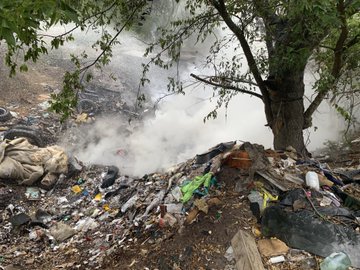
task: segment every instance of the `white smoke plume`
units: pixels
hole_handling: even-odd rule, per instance
[[[266,122],[262,103],[258,98],[241,95],[236,96],[231,102],[227,110],[220,110],[217,119],[203,122],[204,117],[215,107],[215,102],[209,102],[212,95],[212,87],[200,87],[186,90],[186,95],[171,95],[159,104],[154,118],[149,118],[140,125],[129,124],[126,118],[119,115],[114,115],[97,119],[94,124],[79,128],[78,133],[72,129],[71,133],[82,137],[81,142],[74,146],[68,146],[69,134],[64,135],[64,145],[83,162],[118,166],[124,174],[140,176],[144,174],[164,169],[194,156],[221,142],[236,140],[247,141],[262,144],[266,147],[272,147],[272,135],[270,129],[265,126]],[[117,74],[118,81],[112,82],[104,76],[97,81],[110,89],[121,92],[128,102],[135,96],[136,88],[141,72],[140,62],[147,62],[141,57],[145,46],[137,39],[126,33],[122,38],[122,45],[115,49],[111,64],[104,72]],[[318,131],[310,130],[309,150],[311,150],[322,145],[325,140],[337,138],[341,122],[336,115],[325,103],[319,108],[319,112],[314,118],[314,125],[318,127]],[[155,69],[149,74],[151,83],[147,89],[150,96],[155,100],[163,94],[167,92],[166,85],[169,74],[162,70]],[[198,63],[205,58],[199,51],[206,53],[206,45],[201,49],[189,46],[186,50],[190,53],[192,59],[181,69],[181,77],[189,80],[189,75],[194,69],[194,62]],[[93,36],[79,33],[76,37],[77,42],[70,49],[74,51],[81,51],[87,48]],[[311,94],[311,85],[313,81],[309,72],[306,77],[307,93]]]

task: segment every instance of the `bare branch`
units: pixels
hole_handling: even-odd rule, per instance
[[[190,76],[204,83],[217,87],[219,87],[232,90],[246,94],[252,95],[261,99],[262,101],[263,99],[262,95],[259,94],[254,92],[243,89],[230,85],[226,85],[218,83],[213,82],[202,78],[194,74],[190,74]]]
[[[329,46],[323,45],[318,46],[321,48],[328,49],[333,51],[336,49],[334,48]]]
[[[224,0],[212,0],[211,2],[218,11],[220,15],[224,20],[224,21],[230,29],[237,37],[243,50],[249,66],[249,68],[255,79],[256,83],[257,83],[262,95],[262,99],[264,103],[265,107],[265,113],[267,118],[267,122],[271,125],[273,118],[272,112],[270,106],[271,102],[269,94],[266,86],[262,78],[254,57],[244,34],[243,30],[237,26],[231,18],[227,10]]]
[[[243,79],[241,78],[225,78],[231,80],[234,82],[239,83],[245,83],[251,85],[259,87],[258,86],[258,84],[252,81]]]
[[[101,52],[94,61],[93,61],[88,65],[80,69],[80,73],[83,73],[81,78],[81,82],[82,81],[85,75],[85,71],[96,64],[99,60],[106,52],[115,41],[117,38],[122,32],[126,27],[127,25],[132,19],[138,10],[141,6],[142,5],[138,5],[133,11],[127,19],[123,24],[122,26],[109,42],[106,45],[102,50]]]
[[[57,38],[61,38],[68,35],[80,27],[80,24],[79,24],[75,26],[69,30],[61,34],[57,35],[43,34],[39,34],[39,36],[44,37]]]

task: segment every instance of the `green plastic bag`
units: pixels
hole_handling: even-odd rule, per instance
[[[210,172],[202,176],[197,176],[190,182],[181,187],[181,190],[183,194],[182,201],[184,203],[186,203],[192,196],[194,191],[197,190],[202,184],[205,188],[209,188],[212,176],[212,173]]]

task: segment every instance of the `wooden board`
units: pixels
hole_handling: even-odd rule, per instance
[[[280,190],[284,192],[289,190],[290,189],[283,184],[285,183],[282,183],[273,176],[270,172],[266,171],[256,171],[257,174],[261,176],[265,179],[271,184],[276,187]]]
[[[237,270],[265,270],[262,262],[261,257],[254,239],[251,235],[240,229],[236,234],[231,241],[231,244],[233,249],[236,262],[236,266]]]

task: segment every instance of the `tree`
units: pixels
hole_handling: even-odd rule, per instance
[[[26,62],[30,60],[36,62],[42,54],[47,54],[49,48],[56,49],[74,39],[72,34],[76,30],[100,29],[101,34],[99,39],[90,46],[99,53],[96,57],[83,66],[81,59],[88,58],[85,52],[80,56],[72,55],[73,69],[68,71],[64,74],[64,81],[62,93],[53,96],[52,110],[62,114],[62,119],[66,119],[72,112],[77,102],[77,93],[83,89],[82,80],[91,80],[91,74],[86,71],[93,67],[100,67],[108,64],[112,55],[112,46],[119,43],[118,38],[121,32],[128,30],[135,23],[140,21],[148,12],[149,5],[146,0],[81,0],[77,1],[65,0],[1,0],[0,5],[0,43],[5,42],[7,46],[7,52],[5,58],[6,64],[10,66],[10,76],[14,76],[17,70],[27,71]],[[57,24],[72,24],[71,29],[59,35],[50,35],[45,32]],[[107,29],[110,24],[115,33],[111,34]]]
[[[172,22],[172,29],[162,29],[161,36],[158,41],[148,48],[148,52],[152,52],[158,44],[163,50],[148,62],[167,68],[174,63],[162,60],[162,55],[166,50],[175,62],[181,55],[181,45],[196,30],[199,43],[205,40],[212,34],[216,35],[216,29],[225,26],[232,33],[215,41],[206,62],[214,67],[214,76],[202,76],[198,74],[190,74],[199,81],[214,86],[214,90],[220,97],[216,108],[208,116],[216,116],[216,109],[227,104],[233,95],[239,93],[249,94],[259,98],[263,101],[267,122],[274,135],[274,149],[284,149],[289,146],[294,147],[298,152],[306,155],[307,151],[304,143],[303,130],[310,127],[312,116],[322,101],[332,93],[334,100],[346,91],[353,93],[358,92],[359,67],[360,37],[360,19],[358,14],[360,7],[360,1],[344,0],[305,0],[301,1],[291,0],[254,0],[250,1],[214,0],[195,1],[187,0],[184,5],[190,16]],[[304,106],[304,71],[310,61],[318,65],[318,79],[315,85],[316,96],[305,111]],[[218,59],[219,53],[230,43],[238,42],[233,59]],[[237,48],[241,47],[249,67],[246,73],[240,72],[242,58]],[[344,115],[350,117],[340,103],[333,105]]]
[[[158,39],[149,46],[145,53],[151,60],[143,65],[143,74],[140,85],[147,83],[146,74],[152,64],[168,69],[181,58],[181,49],[184,42],[196,33],[198,42],[203,42],[212,36],[217,36],[206,59],[206,63],[214,69],[214,75],[190,74],[196,80],[214,87],[214,95],[219,98],[215,108],[207,117],[216,117],[216,112],[219,107],[226,106],[234,95],[240,93],[252,95],[262,100],[267,121],[266,125],[274,132],[274,149],[284,149],[290,145],[300,153],[307,154],[302,131],[311,126],[311,117],[323,100],[330,97],[338,111],[350,120],[351,116],[338,100],[358,92],[360,21],[359,15],[360,5],[359,0],[183,0],[174,0],[186,14],[173,20],[170,25],[158,30]],[[21,10],[30,23],[24,22],[18,27],[6,22],[0,25],[0,39],[5,39],[9,46],[9,60],[14,54],[14,49],[28,48],[24,60],[31,58],[36,61],[39,52],[46,53],[46,48],[42,46],[43,40],[37,31],[41,28],[42,21],[47,28],[57,23],[75,22],[74,28],[64,34],[52,37],[52,46],[56,48],[70,38],[74,29],[91,27],[102,28],[102,37],[92,45],[99,50],[98,56],[89,64],[83,65],[79,57],[73,57],[75,69],[65,74],[63,91],[55,99],[52,106],[55,111],[62,112],[67,116],[76,102],[76,93],[82,89],[83,78],[92,79],[88,69],[94,66],[106,65],[111,59],[113,46],[117,44],[120,33],[125,29],[134,29],[138,22],[150,19],[152,0],[109,0],[97,1],[93,0],[71,1],[38,0],[34,1],[15,1],[5,0],[0,5],[0,18],[11,18],[16,21],[9,12],[7,17],[5,10]],[[316,95],[305,111],[304,104],[304,72],[309,61],[317,66],[318,79],[315,85]],[[233,57],[229,59],[221,57],[221,53],[230,44],[236,44]],[[182,92],[182,82],[170,77],[169,89]],[[241,72],[243,55],[248,64],[248,71]],[[231,34],[218,36],[219,29],[225,29]],[[112,25],[115,30],[113,34],[102,27]],[[43,8],[43,4],[47,4],[49,8]],[[150,52],[155,52],[155,56],[150,56]],[[23,39],[22,30],[26,30]],[[164,58],[165,53],[170,59]]]
[[[22,58],[23,64],[19,67],[20,71],[27,71],[27,66],[23,63],[29,60],[36,61],[41,54],[46,54],[48,49],[46,43],[38,33],[39,30],[46,29],[58,23],[65,24],[71,22],[79,22],[77,12],[74,8],[70,6],[71,1],[64,1],[40,0],[34,1],[26,0],[22,1],[18,0],[2,0],[0,3],[0,43],[5,41],[7,47],[7,51],[5,59],[6,63],[11,67],[10,75],[14,75],[18,66],[17,62],[18,58]],[[57,43],[56,40],[52,45],[56,47]],[[71,40],[71,37],[66,38]]]

